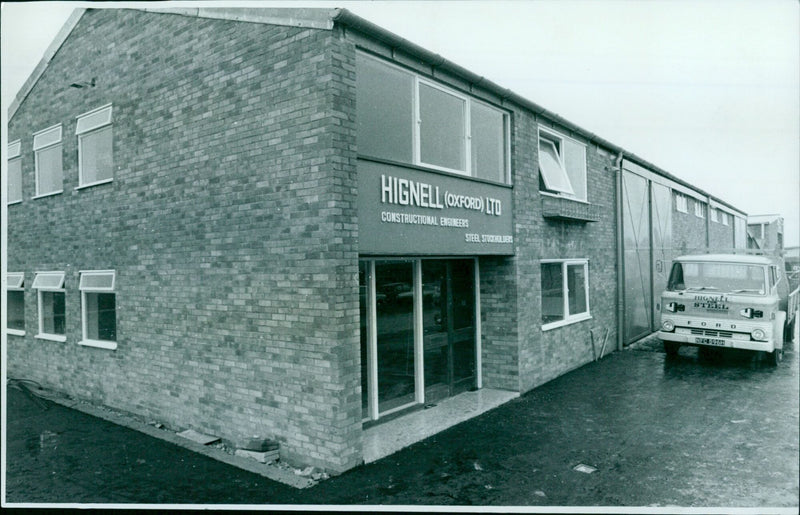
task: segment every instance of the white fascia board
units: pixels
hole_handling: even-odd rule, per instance
[[[193,17],[275,25],[326,30],[332,30],[335,10],[323,8],[294,8],[290,7],[276,8],[252,8],[200,7],[198,8],[142,8],[141,11],[163,14],[172,14]]]

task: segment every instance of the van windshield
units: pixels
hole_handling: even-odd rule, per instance
[[[668,291],[704,291],[764,295],[766,291],[764,266],[729,263],[704,263],[679,262],[674,263],[667,287]]]

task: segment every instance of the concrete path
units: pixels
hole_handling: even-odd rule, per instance
[[[467,505],[541,507],[574,506],[629,507],[711,507],[758,508],[758,513],[796,513],[798,507],[800,391],[796,345],[788,344],[783,362],[777,369],[750,353],[699,359],[695,349],[684,348],[675,359],[666,358],[659,345],[644,342],[635,349],[615,353],[561,377],[499,407],[380,460],[304,489],[294,488],[97,417],[47,401],[46,411],[20,390],[8,389],[6,503],[115,503],[202,505],[357,505],[358,510],[373,505]]]

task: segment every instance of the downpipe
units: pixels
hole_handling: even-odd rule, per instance
[[[616,185],[616,199],[615,206],[616,228],[615,232],[616,236],[617,261],[618,265],[617,282],[617,329],[616,333],[617,349],[619,351],[623,350],[624,339],[624,276],[625,272],[623,242],[623,224],[622,203],[623,181],[622,183],[623,171],[622,165],[623,161],[623,153],[621,150],[615,161]]]

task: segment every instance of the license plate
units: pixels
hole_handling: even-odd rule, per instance
[[[699,337],[695,339],[696,343],[700,344],[704,344],[718,346],[724,346],[726,341],[719,339],[705,338]]]

